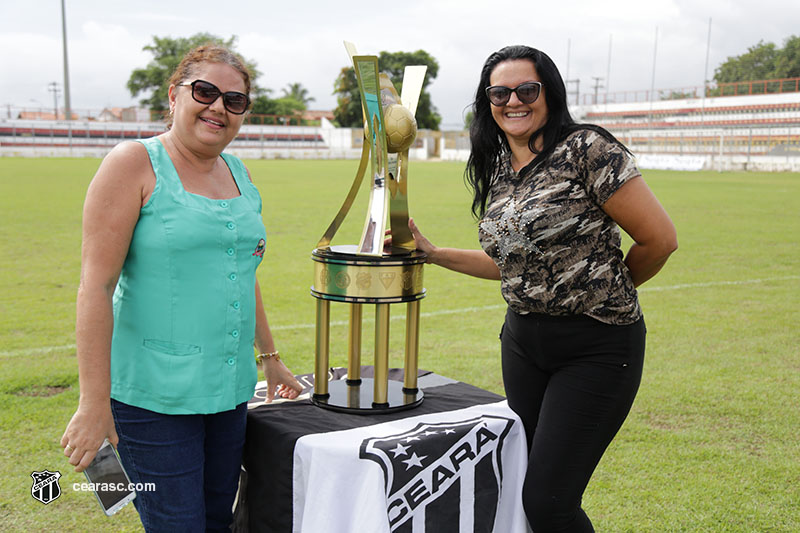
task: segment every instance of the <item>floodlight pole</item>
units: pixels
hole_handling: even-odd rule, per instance
[[[701,121],[704,126],[705,124],[705,105],[706,95],[708,87],[708,68],[710,47],[711,33],[711,27],[712,19],[710,16],[708,25],[707,46],[705,62],[704,78],[702,99],[701,112]]]
[[[609,91],[610,81],[611,59],[612,49],[612,42],[613,34],[609,34],[609,43],[608,54],[607,67],[605,91],[605,104],[608,104]]]
[[[658,27],[655,27],[655,33],[653,55],[653,62],[650,95],[650,105],[648,121],[649,121],[648,134],[648,148],[652,149],[653,125],[653,109],[655,86],[656,64],[657,53],[658,31]]]
[[[67,42],[66,25],[65,0],[61,0],[62,22],[63,59],[64,75],[65,117],[66,120],[71,120],[71,110],[70,87],[69,78],[68,59]]]
[[[569,79],[570,69],[570,62],[571,44],[571,40],[572,39],[568,38],[567,43],[567,51],[566,68],[565,72],[564,79],[567,80]]]

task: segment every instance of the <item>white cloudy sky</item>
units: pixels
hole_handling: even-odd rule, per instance
[[[566,77],[580,79],[581,92],[589,91],[595,76],[606,78],[609,67],[609,41],[611,45],[609,91],[649,90],[653,73],[653,53],[658,29],[655,66],[656,88],[682,88],[703,85],[709,17],[712,21],[709,73],[729,56],[741,54],[761,39],[781,45],[791,34],[800,34],[800,11],[795,0],[564,0],[560,1],[432,0],[353,2],[329,0],[278,1],[136,0],[66,0],[71,99],[73,109],[99,109],[106,106],[129,106],[137,101],[124,87],[132,70],[146,65],[151,56],[141,49],[156,36],[187,36],[203,31],[223,37],[238,36],[238,49],[246,58],[255,60],[262,74],[257,83],[273,89],[278,96],[288,83],[301,82],[315,99],[312,108],[333,109],[333,80],[349,60],[341,41],[354,41],[362,54],[424,49],[440,62],[439,74],[429,89],[445,125],[459,126],[477,84],[479,70],[487,55],[507,44],[528,44],[549,53]],[[53,96],[46,86],[53,81],[63,84],[60,0],[0,0],[0,110],[8,105],[52,108]]]

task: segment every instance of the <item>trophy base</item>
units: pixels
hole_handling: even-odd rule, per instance
[[[387,403],[381,404],[373,403],[374,380],[370,378],[362,378],[359,384],[350,384],[345,380],[336,380],[328,383],[328,396],[313,394],[311,402],[320,407],[335,411],[352,414],[380,414],[400,411],[414,408],[422,403],[424,394],[418,389],[409,392],[405,390],[402,383],[390,380],[388,386]]]
[[[315,298],[348,303],[386,304],[416,301],[425,297],[425,290],[422,282],[423,268],[427,258],[426,254],[415,250],[401,255],[369,256],[355,253],[357,248],[351,244],[323,249],[316,249],[311,253],[314,264],[314,283],[311,288],[311,293]]]

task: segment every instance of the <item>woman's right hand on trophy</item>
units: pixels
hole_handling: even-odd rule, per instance
[[[415,242],[415,248],[420,251],[426,253],[428,256],[427,263],[431,263],[431,256],[438,248],[431,243],[420,231],[414,222],[413,218],[409,218],[408,226],[411,232]],[[391,249],[392,243],[391,229],[385,230],[384,250],[388,250]]]
[[[422,234],[412,218],[410,218],[408,225],[415,242],[416,249],[427,254],[428,256],[427,262],[431,264],[431,257],[436,252],[437,248]]]

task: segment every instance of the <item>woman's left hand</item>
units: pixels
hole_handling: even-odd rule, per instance
[[[304,388],[295,378],[293,374],[278,357],[270,357],[263,362],[263,367],[265,378],[267,382],[267,395],[266,402],[269,403],[274,399],[276,392],[281,398],[292,399],[297,398]]]

